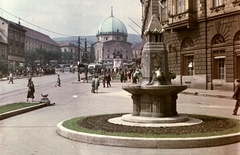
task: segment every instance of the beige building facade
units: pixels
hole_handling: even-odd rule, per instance
[[[164,33],[164,42],[168,51],[168,56],[169,68],[177,74],[177,78],[173,80],[173,84],[178,84],[187,85],[189,88],[219,90],[234,90],[234,79],[240,78],[240,0],[141,0],[142,6],[142,10],[143,32],[142,30],[143,45],[147,41],[144,36],[148,24],[153,14],[156,14],[163,27]]]

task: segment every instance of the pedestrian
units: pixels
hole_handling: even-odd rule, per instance
[[[109,73],[106,75],[107,87],[111,87],[110,80],[111,82],[111,75]]]
[[[240,79],[235,79],[235,90],[232,97],[231,98],[235,100],[236,100],[235,106],[233,111],[233,115],[237,115],[237,112],[240,105]]]
[[[98,88],[100,84],[100,80],[98,75],[96,75],[94,81],[95,81],[95,85],[93,86],[95,86],[94,91],[95,89],[95,93],[98,93]]]
[[[30,86],[29,85],[32,80],[32,74],[29,73],[28,80],[28,85],[26,86]]]
[[[12,72],[9,72],[9,80],[8,84],[10,84],[10,81],[13,85],[13,76]]]
[[[84,82],[86,81],[88,84],[88,70],[86,68],[84,72],[85,77]]]
[[[94,93],[98,93],[98,88],[100,84],[100,81],[98,76],[96,74],[92,80],[92,88],[91,92]]]
[[[102,76],[102,81],[104,89],[105,87],[106,79],[106,75],[105,72]]]
[[[91,87],[92,85],[91,93],[95,93],[95,76],[92,77],[92,82]]]
[[[123,82],[124,78],[124,71],[121,71],[120,74],[120,78],[121,84]]]
[[[27,101],[28,103],[28,99],[31,98],[33,103],[34,99],[34,95],[35,91],[34,85],[32,80],[29,84],[28,88],[27,97]]]
[[[57,86],[61,87],[61,81],[59,73],[58,75],[57,82],[55,86],[56,87]]]

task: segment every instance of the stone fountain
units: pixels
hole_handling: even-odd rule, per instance
[[[142,53],[140,68],[142,76],[138,84],[126,86],[122,87],[124,90],[132,94],[133,107],[132,116],[136,116],[152,118],[159,118],[179,116],[176,107],[176,101],[179,93],[187,88],[187,86],[181,85],[172,85],[171,80],[177,76],[175,74],[169,71],[168,62],[168,54],[165,45],[163,41],[163,35],[164,31],[161,25],[158,20],[156,15],[153,15],[147,29],[144,34],[147,40],[147,42],[144,46]],[[129,117],[122,117],[126,121],[132,121],[141,122],[141,119],[133,119]],[[186,121],[187,117],[182,118],[178,121]],[[162,119],[155,119],[156,122],[161,122]],[[150,119],[148,120],[154,121],[154,119]]]

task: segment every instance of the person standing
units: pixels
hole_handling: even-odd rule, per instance
[[[57,82],[55,86],[56,87],[57,86],[61,87],[61,81],[59,73],[58,75]]]
[[[85,77],[84,82],[86,81],[88,84],[88,70],[86,68],[84,72]]]
[[[95,76],[93,76],[92,81],[91,87],[92,85],[91,93],[95,93]]]
[[[235,79],[235,90],[232,97],[231,98],[235,100],[236,100],[235,106],[233,111],[233,115],[237,115],[237,112],[240,105],[240,79]]]
[[[12,72],[9,72],[9,80],[8,84],[10,84],[10,81],[13,85],[13,76]]]
[[[106,77],[107,85],[107,87],[111,87],[110,80],[111,82],[111,75],[108,73]]]
[[[30,81],[28,88],[27,97],[27,101],[28,103],[28,99],[31,98],[33,103],[34,99],[34,96],[35,90],[34,86],[33,81]]]
[[[95,82],[95,90],[94,88],[96,94],[97,92],[98,94],[98,88],[100,84],[100,80],[98,76],[99,75],[96,75],[94,80]]]

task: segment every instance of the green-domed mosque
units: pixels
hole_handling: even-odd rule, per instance
[[[127,42],[127,35],[128,37],[127,29],[123,22],[113,16],[113,11],[111,11],[111,16],[107,18],[98,26],[96,34],[97,40],[98,41],[94,43],[95,53],[95,61],[98,62],[112,64],[110,63],[114,64],[114,60],[118,60],[121,59],[121,63],[126,62],[132,62],[132,56],[131,43]]]

